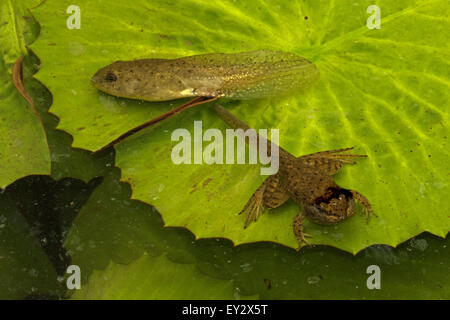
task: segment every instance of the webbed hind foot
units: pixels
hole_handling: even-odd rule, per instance
[[[309,245],[311,245],[305,238],[309,237],[310,238],[312,237],[311,236],[303,232],[304,227],[303,226],[303,221],[305,218],[305,214],[303,213],[299,213],[294,217],[293,224],[293,228],[294,234],[298,242],[298,246],[296,249],[297,251],[301,250],[299,249],[305,245],[311,246]]]
[[[244,229],[248,227],[248,226],[252,221],[256,221],[260,215],[265,209],[263,200],[264,194],[265,188],[266,190],[266,185],[263,183],[255,192],[252,196],[248,201],[244,207],[239,213],[239,215],[247,211],[248,211],[246,220],[244,225]]]

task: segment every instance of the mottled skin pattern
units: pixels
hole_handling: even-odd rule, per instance
[[[250,222],[257,220],[260,214],[266,209],[279,207],[290,198],[302,208],[302,212],[296,215],[293,222],[293,230],[300,247],[304,243],[309,244],[304,238],[309,236],[303,232],[303,221],[306,217],[319,224],[333,224],[352,216],[355,211],[355,201],[359,202],[364,208],[367,222],[372,211],[369,201],[362,195],[356,191],[342,188],[336,184],[332,177],[346,164],[355,164],[352,159],[366,156],[344,153],[354,148],[348,148],[336,150],[319,152],[299,157],[294,156],[288,152],[279,147],[279,169],[278,173],[267,178],[251,197],[241,212],[248,212],[244,227],[248,226]],[[249,129],[248,125],[237,118],[221,106],[216,105],[215,109],[221,118],[233,128]],[[258,139],[265,139],[259,135]],[[267,147],[270,151],[270,142]]]
[[[151,101],[163,101],[191,97],[224,97],[232,99],[255,99],[286,95],[299,90],[305,87],[318,77],[319,72],[315,65],[306,59],[291,53],[267,50],[227,54],[218,53],[198,55],[174,59],[144,59],[129,61],[117,61],[100,69],[90,80],[97,89],[112,95],[127,98]]]

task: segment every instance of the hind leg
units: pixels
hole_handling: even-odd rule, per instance
[[[296,250],[298,251],[304,244],[309,245],[310,245],[308,241],[304,238],[307,237],[312,237],[309,235],[304,233],[303,230],[303,220],[305,219],[306,215],[305,213],[299,213],[294,217],[293,224],[293,231],[296,238],[298,242],[298,246]]]
[[[239,213],[247,212],[247,217],[244,226],[245,229],[252,221],[256,221],[261,214],[268,208],[275,208],[283,204],[289,199],[289,195],[284,191],[280,184],[280,179],[278,175],[273,175],[266,179],[263,183],[255,192],[249,200],[244,207]]]
[[[333,175],[337,173],[344,165],[349,164],[353,164],[357,163],[351,158],[355,158],[368,157],[365,155],[359,155],[344,153],[342,153],[353,149],[353,147],[349,148],[346,148],[328,151],[324,151],[302,156],[296,159],[299,161],[305,166],[320,170],[326,174]]]

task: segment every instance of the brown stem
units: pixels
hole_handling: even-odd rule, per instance
[[[219,97],[196,97],[188,102],[165,113],[142,124],[126,132],[117,138],[100,149],[95,152],[99,152],[117,144],[124,140],[130,136],[144,129],[161,121],[171,117],[189,108],[216,100]]]
[[[21,55],[15,62],[13,66],[12,77],[13,82],[16,88],[22,96],[26,99],[34,113],[36,114],[41,121],[42,122],[41,116],[37,110],[33,100],[29,95],[26,90],[24,86],[23,71],[23,63],[24,55]]]

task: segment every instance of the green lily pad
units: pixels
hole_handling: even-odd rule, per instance
[[[64,131],[54,129],[58,123],[58,118],[47,111],[52,103],[52,95],[36,78],[30,78],[25,83],[25,87],[28,93],[34,100],[37,108],[42,118],[46,131],[48,144],[51,154],[51,175],[54,180],[59,180],[68,177],[82,180],[88,182],[92,179],[106,174],[110,170],[114,163],[114,150],[109,150],[105,152],[94,154],[90,151],[76,148],[71,148],[72,137]]]
[[[26,100],[15,88],[12,78],[12,70],[14,62],[22,55],[27,55],[25,45],[31,43],[36,38],[39,28],[35,20],[26,8],[35,6],[41,1],[18,1],[4,0],[0,4],[0,108],[0,189],[24,176],[32,174],[50,174],[50,156],[47,141],[42,122],[34,113]]]
[[[380,1],[381,29],[370,29],[366,26],[368,1],[329,2],[325,1],[281,1],[276,4],[225,1],[207,2],[198,0],[169,2],[140,0],[126,5],[119,1],[99,2],[78,1],[81,12],[81,29],[67,29],[65,25],[69,1],[47,2],[34,11],[42,27],[40,39],[32,46],[42,61],[42,70],[36,75],[53,93],[54,103],[50,110],[60,118],[59,128],[74,136],[73,146],[95,151],[124,132],[182,102],[149,103],[112,97],[99,92],[91,85],[89,79],[99,68],[114,61],[142,58],[169,58],[209,52],[237,52],[264,49],[282,50],[296,53],[314,61],[321,73],[321,81],[307,93],[293,93],[290,98],[232,103],[223,102],[254,128],[280,128],[280,145],[295,155],[352,146],[369,157],[339,173],[335,178],[341,186],[357,190],[368,197],[378,217],[366,225],[363,217],[356,216],[334,226],[321,226],[306,222],[305,228],[313,237],[311,243],[332,245],[354,253],[374,243],[395,245],[426,230],[442,237],[450,230],[449,203],[446,199],[448,162],[446,147],[448,133],[449,71],[448,64],[450,52],[446,35],[449,28],[449,8],[446,1]],[[174,144],[169,137],[176,128],[192,129],[194,120],[203,120],[203,128],[227,128],[208,107],[188,111],[117,146],[117,164],[122,170],[122,179],[131,183],[134,198],[153,204],[161,213],[166,225],[187,227],[198,237],[227,237],[236,244],[266,240],[294,247],[296,242],[291,229],[292,218],[300,209],[292,202],[264,215],[247,229],[243,229],[244,217],[237,214],[263,179],[256,165],[174,165],[169,157]]]
[[[65,243],[73,263],[80,267],[82,278],[81,291],[73,290],[73,299],[217,299],[222,298],[233,299],[258,297],[262,299],[449,299],[450,267],[448,261],[450,237],[443,239],[424,233],[394,248],[384,245],[374,245],[363,250],[355,256],[341,250],[326,246],[306,248],[300,252],[274,243],[262,242],[234,246],[231,240],[216,238],[194,240],[194,235],[184,228],[164,227],[160,215],[150,206],[136,200],[129,200],[130,190],[126,183],[118,183],[118,170],[112,170],[93,193],[73,222]],[[381,275],[381,290],[368,290],[366,283],[369,276],[366,269],[372,265],[380,266]]]
[[[166,300],[173,299],[180,300],[213,299],[229,300],[234,299],[256,299],[256,296],[242,296],[237,292],[233,293],[233,284],[232,280],[215,279],[203,274],[193,264],[181,264],[172,262],[164,255],[153,257],[145,253],[138,259],[126,265],[122,265],[111,262],[105,271],[95,271],[91,277],[89,283],[74,294],[71,299],[109,299],[124,299],[128,300],[139,299],[162,299]]]

